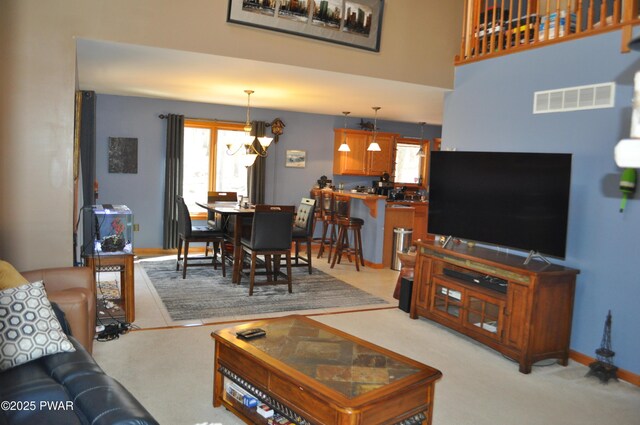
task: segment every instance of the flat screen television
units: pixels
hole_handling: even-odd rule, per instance
[[[433,151],[431,155],[429,189],[428,233],[447,236],[513,248],[561,258],[565,257],[571,173],[571,154],[556,153],[465,152],[461,151]]]

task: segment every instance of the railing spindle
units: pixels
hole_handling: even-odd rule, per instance
[[[474,18],[473,27],[474,34],[473,51],[473,55],[477,57],[480,53],[479,48],[480,28],[479,30],[480,22],[479,24],[480,18],[480,9],[481,5],[480,1],[476,1],[474,10],[473,14]]]
[[[487,51],[487,41],[486,43],[487,35],[487,30],[488,8],[488,1],[489,0],[485,1],[485,6],[484,10],[482,27],[483,29],[481,54],[485,54]]]
[[[501,0],[500,18],[499,23],[500,31],[498,35],[498,45],[497,50],[503,50],[505,46],[504,42],[505,38],[506,24],[507,24],[504,20],[506,15],[505,12],[504,6],[505,2],[505,0]]]
[[[462,58],[468,58],[469,56],[467,55],[466,48],[469,44],[468,40],[468,36],[469,32],[467,26],[468,19],[469,13],[468,15],[469,5],[471,0],[467,0],[463,12],[463,21],[459,55],[457,59],[458,60]]]
[[[545,22],[545,26],[543,36],[543,40],[549,40],[549,31],[550,11],[550,4],[551,0],[546,0],[546,10],[544,18],[543,18]]]
[[[560,17],[560,0],[556,0],[555,14],[554,19],[554,34],[553,38],[555,38],[559,37],[561,24]]]
[[[491,36],[489,37],[487,32],[485,31],[486,38],[485,42],[489,43],[488,50],[489,53],[494,51],[496,31],[496,22],[498,22],[496,18],[497,6],[497,0],[494,0],[492,12],[491,25]]]
[[[582,8],[583,0],[577,0],[576,17],[576,33],[578,33],[582,32]]]
[[[531,37],[531,32],[530,25],[528,25],[528,19],[531,15],[531,1],[527,1],[526,12],[527,21],[527,25],[525,25],[524,31],[524,35],[525,43],[530,43]],[[534,36],[535,34],[535,27],[534,29]],[[522,8],[522,4],[521,7],[519,8]],[[521,13],[520,16],[522,16]]]
[[[512,34],[513,26],[513,0],[509,0],[509,12],[506,33],[505,49],[508,50],[515,46],[519,44],[516,38],[515,39],[515,34]],[[516,26],[518,23],[516,20]]]
[[[571,9],[571,1],[567,0],[565,7],[563,11],[563,12],[565,16],[564,35],[569,35],[570,33],[571,24],[572,20]]]

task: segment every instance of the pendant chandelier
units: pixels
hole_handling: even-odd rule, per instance
[[[375,106],[371,108],[373,109],[375,114],[374,117],[373,138],[372,142],[370,144],[367,149],[369,151],[381,151],[381,149],[379,145],[376,140],[377,130],[377,113],[380,108],[381,110],[381,107]]]
[[[254,128],[250,118],[250,96],[255,92],[252,90],[243,90],[247,95],[247,104],[246,119],[244,127],[244,134],[235,142],[227,144],[227,155],[234,155],[238,154],[243,155],[242,162],[245,167],[249,167],[253,165],[258,156],[263,157],[267,157],[267,150],[273,139],[269,137],[264,136],[264,126],[257,126]],[[258,139],[259,144],[256,148],[254,141]]]
[[[344,127],[345,131],[343,134],[343,140],[338,150],[340,152],[350,152],[350,149],[346,141],[347,116],[351,113],[349,112],[342,112],[343,115],[344,113]]]

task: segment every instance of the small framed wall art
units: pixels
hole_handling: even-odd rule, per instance
[[[320,1],[310,0],[229,0],[227,22],[256,27],[320,40],[377,52],[380,48],[380,42],[384,0],[324,0]]]
[[[109,154],[108,161],[108,173],[122,173],[137,174],[138,170],[138,138],[109,137],[109,143],[108,150]]]
[[[301,150],[287,150],[286,152],[285,167],[304,168],[306,165],[306,152]]]

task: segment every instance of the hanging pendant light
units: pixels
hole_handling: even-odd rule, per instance
[[[252,166],[255,162],[258,156],[257,154],[245,152],[242,156],[241,161],[242,165],[243,165],[248,168]]]
[[[253,143],[254,138],[251,134],[252,130],[252,126],[250,118],[250,96],[255,92],[252,90],[243,90],[247,95],[247,102],[246,121],[244,127],[244,136],[242,140],[244,145]]]
[[[340,152],[350,152],[350,149],[346,141],[347,116],[351,113],[347,111],[348,112],[342,112],[343,115],[344,113],[344,127],[345,131],[343,135],[343,140],[338,150]]]
[[[416,155],[416,156],[424,158],[425,156],[426,158],[426,154],[423,148],[424,132],[424,125],[427,123],[423,122],[418,123],[421,127],[420,147]]]
[[[234,155],[239,154],[243,156],[241,160],[242,164],[247,168],[253,165],[258,156],[263,157],[267,157],[267,150],[273,139],[269,137],[264,136],[264,125],[258,125],[254,129],[251,121],[250,112],[250,96],[255,92],[252,90],[243,90],[247,95],[247,103],[246,120],[243,128],[244,132],[237,142],[227,144],[227,155]],[[255,148],[254,142],[257,138],[259,146]]]
[[[373,137],[373,139],[367,149],[369,151],[381,151],[381,149],[379,145],[376,140],[377,128],[377,113],[380,108],[381,110],[381,107],[372,107],[372,108],[375,112],[374,118]]]

